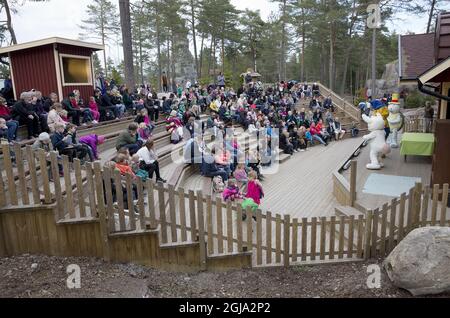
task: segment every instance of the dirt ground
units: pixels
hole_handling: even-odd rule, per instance
[[[381,289],[369,289],[366,284],[368,278],[367,267],[377,262],[362,263],[364,262],[301,267],[247,270],[222,273],[214,273],[206,272],[191,274],[170,273],[134,265],[110,264],[97,259],[81,258],[66,258],[24,255],[12,258],[0,258],[0,297],[15,298],[82,298],[86,297],[117,298],[247,298],[321,298],[329,297],[340,298],[385,298],[412,297],[409,293],[393,286],[382,270]],[[72,264],[78,264],[81,269],[81,289],[67,289],[66,282],[68,275],[65,268]],[[450,297],[450,293],[438,297]]]

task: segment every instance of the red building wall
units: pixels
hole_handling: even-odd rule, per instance
[[[59,44],[57,48],[59,54],[64,54],[84,56],[92,56],[92,49],[81,47],[66,45]],[[63,97],[65,98],[72,92],[77,88],[80,92],[81,96],[86,104],[88,101],[90,96],[93,96],[94,90],[94,79],[92,86],[63,86]]]
[[[53,45],[39,47],[15,52],[11,52],[11,63],[13,71],[15,89],[18,99],[21,93],[33,89],[41,91],[44,96],[48,96],[51,92],[57,92],[58,89],[54,56]]]

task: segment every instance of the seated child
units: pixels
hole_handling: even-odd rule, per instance
[[[143,169],[143,161],[141,161],[139,155],[136,154],[132,156],[131,161],[131,167],[136,177],[140,177],[143,182],[144,182],[149,178],[149,174],[147,170]]]
[[[239,200],[243,199],[243,197],[238,186],[237,185],[236,181],[234,179],[230,179],[229,178],[227,187],[224,189],[223,194],[223,199],[225,202]]]
[[[234,173],[234,176],[240,188],[244,187],[247,185],[248,181],[247,170],[246,172],[245,166],[243,163],[239,163]]]
[[[97,103],[96,104],[95,98],[91,96],[90,98],[89,107],[90,110],[94,120],[94,121],[91,123],[96,124],[100,121],[100,114]]]
[[[359,130],[357,126],[357,123],[356,122],[352,122],[351,131],[352,137],[354,138],[358,136],[359,134]]]

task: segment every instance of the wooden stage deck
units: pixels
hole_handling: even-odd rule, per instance
[[[307,218],[312,217],[335,216],[334,208],[339,205],[333,195],[332,173],[347,159],[351,156],[362,142],[361,138],[355,139],[347,139],[343,141],[330,143],[328,147],[317,145],[308,149],[308,151],[294,154],[290,159],[280,165],[277,173],[269,175],[265,175],[266,179],[263,183],[265,193],[265,197],[262,201],[261,208],[262,212],[269,211],[283,215],[288,213],[293,218]],[[186,180],[183,186],[184,190],[192,190],[197,191],[202,189],[204,178],[197,173]]]
[[[394,197],[380,195],[366,194],[362,192],[368,177],[373,173],[377,173],[386,175],[390,175],[410,177],[417,177],[422,179],[422,184],[426,186],[430,185],[431,177],[432,161],[431,157],[408,156],[406,163],[404,157],[400,155],[400,149],[392,149],[392,151],[384,161],[385,167],[381,170],[377,171],[373,171],[366,169],[366,165],[370,162],[369,156],[370,152],[370,145],[364,148],[357,159],[358,163],[357,174],[357,202],[367,209],[374,209],[380,207],[394,198]],[[342,173],[346,179],[350,181],[350,173],[349,170]]]

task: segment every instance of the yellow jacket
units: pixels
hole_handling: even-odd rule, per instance
[[[389,111],[387,106],[386,106],[374,111],[373,114],[373,116],[377,116],[375,115],[380,114],[383,118],[385,122],[385,127],[387,128],[389,127],[389,123],[387,119],[389,116]]]

